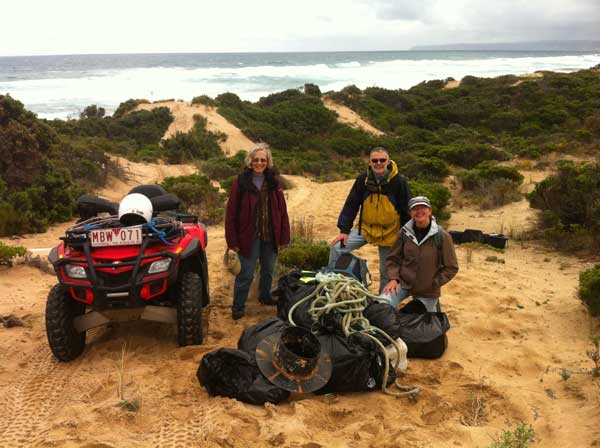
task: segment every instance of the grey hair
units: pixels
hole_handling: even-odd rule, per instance
[[[252,168],[252,162],[255,156],[258,151],[264,151],[266,155],[267,161],[267,168],[273,168],[274,165],[271,151],[266,143],[259,143],[249,151],[245,158],[245,164],[247,168]]]
[[[390,158],[389,153],[387,149],[383,147],[374,147],[370,152],[369,157],[370,157],[376,152],[382,152],[386,154],[388,158]]]

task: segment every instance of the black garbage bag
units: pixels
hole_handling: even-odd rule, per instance
[[[384,371],[384,355],[378,345],[369,337],[359,333],[354,333],[347,338],[337,334],[327,334],[318,336],[323,351],[329,353],[332,363],[332,372],[331,377],[327,384],[315,393],[320,394],[379,390],[382,384]],[[387,385],[391,385],[396,379],[394,369],[390,366]]]
[[[410,302],[400,310],[397,316],[401,331],[399,335],[407,345],[408,349],[407,357],[412,358],[418,358],[435,359],[441,357],[446,350],[448,342],[446,334],[450,327],[450,323],[446,314],[441,312],[432,313],[427,311],[423,303],[415,299]]]
[[[236,399],[243,402],[256,405],[262,405],[267,402],[276,404],[288,398],[290,393],[270,383],[261,373],[256,363],[254,354],[250,354],[240,350],[223,348],[207,353],[201,360],[197,373],[197,377],[200,383],[212,397],[218,395]]]
[[[316,284],[310,284],[308,285],[302,285],[293,292],[291,290],[283,295],[280,295],[277,304],[277,316],[285,322],[289,322],[288,315],[292,306],[312,293],[316,288]],[[313,321],[308,312],[312,301],[306,301],[298,306],[295,310],[292,317],[295,325],[308,329],[312,329]]]
[[[310,285],[316,286],[317,282],[315,278],[317,272],[313,271],[293,270],[279,277],[278,281],[278,285],[272,292],[273,298],[278,300],[278,302],[285,302],[301,288]]]
[[[254,354],[259,343],[267,337],[279,332],[289,325],[287,322],[285,322],[277,317],[273,317],[259,322],[256,324],[244,330],[238,341],[238,349],[242,350],[250,354]]]
[[[482,231],[474,229],[465,229],[462,235],[461,239],[461,243],[475,242],[482,243],[483,241],[484,235]]]
[[[318,323],[314,324],[313,329],[316,335],[321,335],[334,334],[345,338],[345,334],[343,326],[343,315],[334,313],[323,313],[319,318]]]
[[[402,323],[398,318],[398,312],[391,304],[380,302],[372,302],[367,306],[363,312],[363,316],[368,319],[371,325],[380,329],[386,333],[394,340],[401,336],[402,330]],[[391,344],[389,340],[379,333],[373,335],[385,345]]]
[[[288,313],[292,306],[315,290],[317,283],[315,278],[316,272],[295,270],[280,277],[278,281],[278,286],[273,293],[274,296],[277,300],[277,316],[284,321],[288,323]],[[310,306],[310,303],[302,303],[294,313],[293,318],[296,325],[310,329],[313,323],[307,312]]]

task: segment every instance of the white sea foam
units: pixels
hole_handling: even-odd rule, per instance
[[[223,92],[233,92],[246,100],[255,101],[265,95],[290,88],[298,88],[308,82],[318,84],[322,91],[337,90],[353,83],[360,88],[376,86],[392,89],[402,88],[406,89],[425,80],[453,78],[458,80],[467,75],[491,77],[507,74],[525,74],[540,70],[562,71],[567,72],[591,67],[600,64],[600,54],[566,56],[486,58],[468,60],[434,59],[409,60],[405,59],[365,63],[351,62],[347,63],[279,66],[241,66],[226,68],[199,68],[165,67],[87,71],[79,77],[26,80],[15,80],[0,82],[0,92],[9,93],[43,118],[64,118],[74,116],[89,104],[98,104],[112,113],[119,103],[130,98],[145,98],[151,101],[171,98],[189,100],[195,96],[205,94],[213,97]]]

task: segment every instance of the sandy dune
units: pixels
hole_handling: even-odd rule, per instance
[[[207,130],[214,132],[221,132],[227,135],[226,141],[219,144],[226,155],[233,155],[242,150],[247,150],[253,146],[253,142],[249,139],[236,127],[219,114],[214,108],[203,105],[193,105],[189,102],[177,101],[165,101],[148,104],[142,104],[137,106],[136,110],[150,110],[159,107],[168,107],[171,111],[175,118],[167,130],[163,138],[166,139],[178,132],[188,133],[194,125],[194,115],[199,114],[203,116],[207,119]]]
[[[322,100],[324,106],[338,114],[338,121],[351,127],[365,131],[378,136],[383,135],[383,132],[367,122],[359,115],[354,111],[348,107],[335,102],[329,98],[323,97]]]

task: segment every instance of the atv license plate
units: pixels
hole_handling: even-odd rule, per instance
[[[103,229],[90,230],[90,239],[92,247],[117,246],[128,245],[137,245],[142,243],[142,226],[134,226],[134,227]]]

